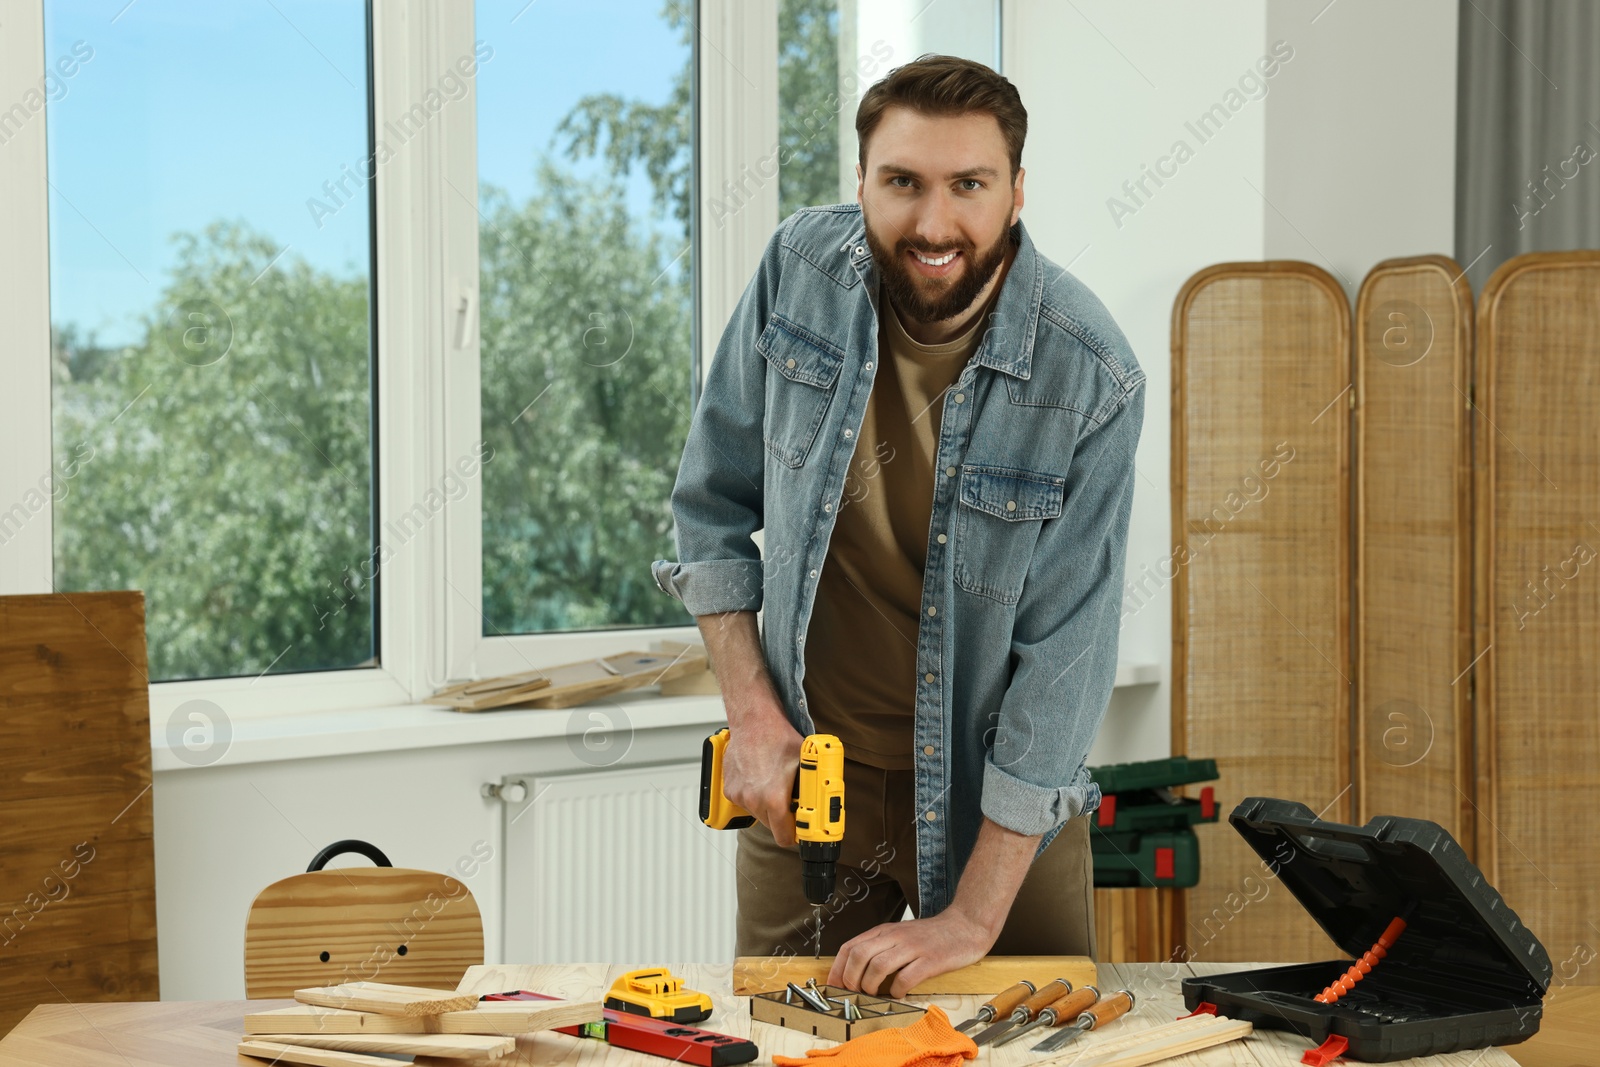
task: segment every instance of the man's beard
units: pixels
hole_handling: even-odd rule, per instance
[[[924,248],[904,239],[899,239],[893,249],[884,246],[876,237],[863,208],[867,242],[880,269],[885,290],[898,313],[922,324],[931,324],[953,318],[971,307],[977,296],[1003,263],[1009,244],[1010,223],[1004,226],[996,239],[980,255],[975,248],[965,244],[941,249]],[[955,280],[929,298],[924,296],[918,279],[902,256],[907,249],[912,249],[932,259],[951,251],[959,251],[967,263]]]

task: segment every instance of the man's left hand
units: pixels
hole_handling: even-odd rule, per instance
[[[981,959],[993,945],[998,935],[954,905],[930,918],[883,923],[846,942],[838,952],[827,979],[827,985],[874,993],[878,992],[891,974],[894,979],[887,996],[900,999],[919,983]]]

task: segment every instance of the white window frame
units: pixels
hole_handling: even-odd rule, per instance
[[[464,98],[450,102],[379,171],[376,181],[377,419],[377,519],[380,532],[437,486],[446,468],[476,449],[479,432],[478,249],[475,77]],[[485,637],[482,633],[482,481],[472,478],[467,492],[406,542],[383,566],[377,617],[379,667],[158,683],[151,685],[151,720],[158,728],[190,700],[210,700],[234,720],[414,703],[451,679],[488,676],[643,647],[655,639],[695,639],[692,619],[682,626]],[[760,168],[777,145],[777,0],[698,0],[697,251],[696,365],[702,374],[778,220],[777,177],[759,182],[741,208],[715,227],[702,224],[708,194]],[[0,303],[13,358],[7,360],[7,388],[0,391],[0,440],[9,461],[0,465],[0,510],[21,499],[52,467],[52,417],[49,363],[50,321],[45,113],[40,111],[0,150]],[[457,59],[474,53],[474,6],[455,0],[384,0],[373,4],[372,57],[375,127],[419,101]],[[19,4],[0,32],[0,107],[8,107],[45,77],[43,0]],[[52,510],[46,505],[0,551],[0,595],[53,591]]]

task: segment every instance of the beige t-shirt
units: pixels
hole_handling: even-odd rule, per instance
[[[879,338],[880,366],[869,397],[818,588],[806,639],[805,692],[818,732],[838,734],[850,759],[890,770],[913,767],[913,727],[917,678],[916,646],[934,487],[934,469],[945,391],[954,383],[981,340],[993,296],[962,335],[939,345],[923,345],[910,338],[884,293]]]

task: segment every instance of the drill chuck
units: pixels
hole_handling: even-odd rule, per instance
[[[802,862],[804,890],[807,901],[814,905],[823,905],[832,897],[835,888],[837,863],[843,846],[839,841],[821,842],[801,840],[799,844],[799,851]]]

